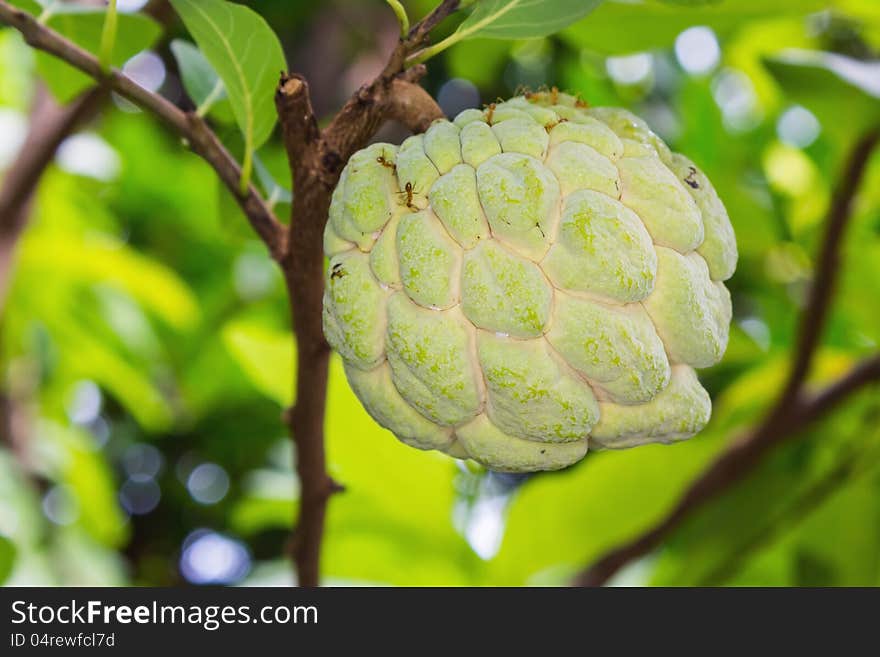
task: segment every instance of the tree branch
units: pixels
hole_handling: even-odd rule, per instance
[[[575,584],[582,586],[601,586],[627,564],[651,551],[683,523],[693,511],[735,484],[755,466],[766,452],[792,438],[800,431],[832,410],[852,393],[870,384],[880,383],[880,354],[863,362],[839,380],[814,396],[799,398],[786,414],[771,422],[766,422],[728,447],[692,484],[671,512],[653,527],[633,540],[607,553],[576,579]]]
[[[236,199],[254,229],[266,244],[274,258],[281,259],[286,249],[286,229],[274,216],[270,208],[252,184],[244,195],[239,192],[240,167],[204,120],[194,114],[182,111],[166,99],[145,89],[117,70],[103,71],[97,58],[54,31],[41,24],[30,14],[11,5],[4,0],[0,0],[0,21],[19,31],[29,45],[61,59],[95,79],[103,86],[112,90],[160,118],[188,141],[192,150],[208,162]]]
[[[293,180],[294,196],[291,221],[293,233],[282,263],[291,304],[291,315],[297,342],[296,402],[284,415],[296,448],[296,467],[301,486],[299,513],[291,546],[300,585],[315,586],[319,583],[321,547],[328,499],[333,493],[342,489],[327,473],[323,431],[330,350],[323,335],[322,320],[323,273],[323,232],[329,210],[331,195],[345,164],[353,153],[367,144],[384,122],[390,119],[399,121],[415,132],[424,131],[432,121],[444,116],[437,104],[417,83],[427,70],[422,66],[404,70],[406,55],[423,42],[444,11],[449,11],[459,2],[445,2],[415,27],[399,42],[381,75],[354,93],[323,131],[319,131],[313,111],[307,82],[300,76],[283,74],[276,95],[276,105]]]
[[[874,129],[859,140],[851,153],[835,192],[827,220],[814,280],[806,307],[802,315],[793,366],[781,395],[757,428],[732,444],[694,481],[668,515],[644,533],[603,556],[577,578],[576,584],[584,586],[600,586],[624,566],[654,549],[679,526],[693,511],[738,482],[756,465],[767,451],[791,438],[808,424],[822,417],[850,394],[868,384],[880,381],[880,355],[869,358],[837,382],[816,395],[811,396],[803,392],[804,383],[820,340],[838,273],[840,244],[851,215],[852,205],[869,159],[880,138],[880,129]]]
[[[880,453],[877,449],[877,438],[879,434],[875,431],[867,446],[848,449],[845,455],[819,479],[812,483],[762,527],[736,545],[723,560],[701,579],[699,586],[717,586],[722,584],[739,571],[750,555],[776,541],[783,533],[792,529],[819,507],[834,493],[872,471],[880,460]],[[876,408],[872,413],[876,416]]]
[[[40,178],[63,140],[96,113],[106,95],[100,88],[93,88],[65,107],[58,106],[44,88],[39,87],[36,93],[27,136],[19,151],[14,165],[6,174],[0,187],[0,311],[2,311],[9,281],[13,255],[19,236],[26,226],[30,211],[31,201]]]
[[[851,214],[851,207],[869,159],[880,138],[880,126],[868,132],[855,146],[833,196],[814,276],[805,310],[801,316],[798,341],[796,346],[794,362],[780,402],[788,402],[796,396],[808,373],[812,358],[819,343],[840,268],[840,245]]]

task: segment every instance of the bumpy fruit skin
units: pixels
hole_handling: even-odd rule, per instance
[[[589,448],[616,448],[686,439],[704,428],[712,407],[693,370],[717,363],[725,351],[731,317],[730,296],[723,283],[735,271],[737,244],[725,209],[707,178],[684,156],[671,151],[643,121],[622,108],[588,108],[565,94],[541,93],[518,97],[483,110],[467,109],[452,121],[437,121],[423,134],[407,138],[400,147],[380,142],[351,157],[334,192],[324,239],[328,264],[324,302],[324,330],[330,344],[342,356],[350,385],[371,416],[406,444],[474,460],[496,471],[531,471],[563,468],[581,459]]]

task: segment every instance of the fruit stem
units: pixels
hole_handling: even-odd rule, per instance
[[[401,38],[406,38],[410,29],[409,19],[405,9],[399,0],[386,0],[386,2],[395,14],[400,26],[400,34]]]
[[[99,59],[101,67],[104,71],[108,71],[111,65],[117,32],[118,17],[117,12],[117,0],[109,0],[104,22],[101,40]]]

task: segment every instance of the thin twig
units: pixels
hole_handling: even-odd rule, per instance
[[[738,482],[756,465],[768,450],[791,438],[807,424],[814,421],[829,411],[847,396],[865,385],[880,380],[880,355],[866,360],[837,382],[813,397],[803,393],[804,383],[820,340],[838,275],[840,244],[852,212],[852,205],[871,154],[880,139],[880,129],[874,129],[857,142],[847,162],[843,175],[836,188],[827,220],[814,280],[806,307],[802,315],[793,366],[781,395],[758,427],[729,446],[691,485],[668,515],[639,536],[605,554],[577,578],[576,583],[585,586],[600,586],[627,564],[653,550],[683,522],[693,511]]]
[[[840,244],[850,217],[854,200],[868,161],[880,138],[880,126],[870,131],[856,143],[833,197],[827,221],[826,229],[822,239],[816,270],[805,309],[801,316],[798,341],[796,346],[794,362],[781,399],[785,403],[793,398],[804,383],[814,354],[819,343],[832,297],[835,289],[840,267]]]
[[[112,90],[163,120],[189,142],[191,148],[214,168],[219,177],[235,198],[254,229],[267,245],[273,257],[280,260],[286,248],[286,228],[277,220],[266,202],[252,184],[243,195],[239,190],[240,167],[204,120],[192,113],[184,112],[159,95],[147,90],[117,70],[104,71],[98,58],[39,22],[28,13],[11,5],[4,0],[0,0],[0,21],[19,31],[29,45],[61,59],[95,79],[100,84]]]
[[[96,113],[106,95],[104,91],[98,88],[91,89],[65,107],[57,105],[47,90],[40,85],[36,93],[28,133],[19,151],[14,164],[4,177],[0,189],[0,311],[2,311],[9,280],[13,255],[18,239],[28,220],[32,198],[43,172],[50,162],[61,143],[67,136]]]
[[[607,553],[579,576],[575,582],[579,586],[599,586],[605,583],[623,567],[654,549],[689,517],[694,510],[741,480],[760,460],[769,449],[795,437],[804,427],[825,415],[852,393],[870,384],[880,382],[880,355],[865,361],[839,380],[818,394],[796,404],[789,414],[772,423],[766,422],[728,447],[691,485],[671,512],[658,523],[636,538]]]
[[[761,527],[731,549],[727,555],[700,579],[700,586],[717,586],[727,581],[738,571],[751,555],[773,543],[781,536],[795,527],[817,509],[831,496],[843,487],[852,484],[860,477],[873,472],[880,460],[876,430],[867,446],[862,445],[848,449],[844,455],[838,459],[837,463],[797,495],[795,499],[786,505]],[[876,416],[876,408],[872,412]]]

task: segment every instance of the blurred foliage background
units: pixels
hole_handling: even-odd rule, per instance
[[[213,172],[155,120],[115,97],[85,129],[67,139],[40,183],[29,226],[20,241],[1,326],[4,433],[0,454],[0,580],[9,585],[291,584],[293,580],[283,551],[298,505],[291,449],[279,414],[291,400],[293,351],[285,295],[279,274]],[[606,550],[657,520],[707,462],[761,415],[783,380],[831,191],[849,147],[865,127],[880,120],[880,4],[874,0],[726,0],[708,3],[606,1],[586,19],[549,38],[521,41],[477,40],[461,43],[429,62],[428,88],[449,115],[542,84],[578,93],[591,103],[630,106],[675,147],[704,167],[730,211],[742,257],[733,281],[734,327],[724,362],[700,375],[715,401],[712,423],[700,436],[681,444],[593,454],[568,471],[528,477],[501,475],[403,446],[372,422],[349,391],[339,361],[332,363],[327,426],[330,470],[347,489],[330,503],[323,564],[327,584],[478,585],[559,584]],[[854,396],[802,438],[776,450],[736,488],[700,511],[655,553],[618,574],[616,584],[880,585],[880,399],[875,388]],[[246,2],[266,18],[284,45],[290,68],[308,76],[318,116],[328,116],[381,68],[398,35],[394,16],[381,0],[261,1]],[[836,378],[880,343],[880,156],[874,155],[846,238],[840,285],[811,386]],[[78,90],[70,72],[35,55],[12,30],[0,29],[0,172],[14,166],[32,105],[44,82],[62,96]],[[164,36],[133,31],[124,69],[145,85],[190,108],[168,43],[187,34],[173,18]],[[286,218],[287,164],[277,136],[259,150],[260,180]],[[235,149],[234,130],[221,110],[212,119]],[[404,1],[414,18],[433,8],[432,0]],[[388,125],[378,139],[399,140],[406,132]],[[121,8],[134,11],[144,2],[119,0]]]

